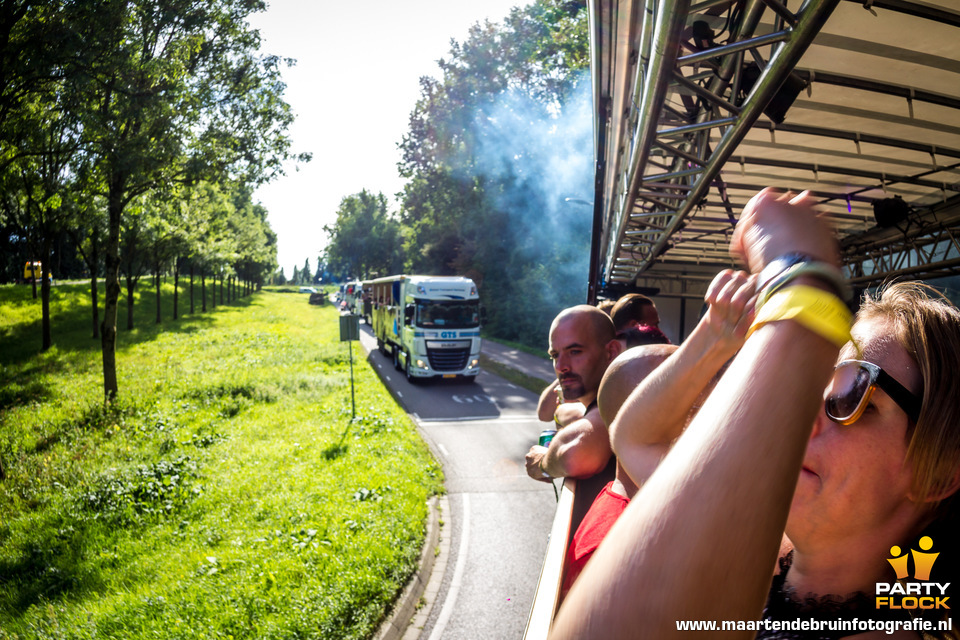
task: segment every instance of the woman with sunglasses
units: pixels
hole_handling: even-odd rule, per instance
[[[952,517],[952,498],[960,482],[960,386],[960,312],[919,285],[893,285],[877,299],[865,303],[852,327],[840,301],[845,284],[836,277],[837,250],[831,233],[805,194],[795,198],[765,189],[746,205],[730,246],[759,280],[761,301],[748,338],[701,409],[604,540],[567,597],[554,622],[551,638],[663,638],[700,636],[742,638],[919,638],[904,611],[876,608],[877,584],[891,585],[901,550],[918,549],[919,537]],[[853,611],[863,623],[838,631],[810,631],[810,618],[840,617]],[[942,557],[960,553],[951,547],[957,532],[929,534]],[[716,623],[716,631],[692,633],[681,626]]]

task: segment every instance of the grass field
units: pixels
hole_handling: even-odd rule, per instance
[[[99,340],[92,339],[87,285],[57,285],[51,297],[54,348],[40,355],[39,301],[32,300],[29,287],[0,286],[0,456],[6,476],[0,481],[0,638],[368,638],[414,570],[424,535],[427,498],[442,491],[442,472],[411,424],[353,345],[358,419],[352,422],[347,345],[340,341],[336,310],[307,305],[307,295],[269,290],[174,322],[166,308],[163,325],[155,326],[152,290],[146,287],[135,307],[137,330],[120,332],[118,343],[119,402],[104,410]]]

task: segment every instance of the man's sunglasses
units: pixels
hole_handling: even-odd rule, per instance
[[[873,392],[879,386],[907,415],[915,425],[918,421],[922,402],[919,398],[898,382],[877,365],[866,361],[856,360],[846,360],[839,363],[835,369],[830,394],[825,401],[826,414],[833,421],[842,425],[851,425],[859,419],[868,405]]]

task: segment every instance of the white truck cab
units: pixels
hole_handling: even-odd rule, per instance
[[[473,280],[463,277],[399,275],[367,281],[371,288],[373,327],[379,350],[386,355],[392,355],[395,367],[406,374],[409,379],[440,377],[450,378],[463,377],[473,380],[479,373],[480,337],[480,309],[477,288]]]

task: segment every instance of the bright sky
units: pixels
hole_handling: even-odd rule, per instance
[[[342,197],[364,190],[386,194],[393,210],[398,209],[393,195],[401,190],[403,182],[395,169],[400,156],[397,146],[406,131],[410,114],[418,97],[420,76],[440,77],[437,59],[448,57],[451,38],[464,42],[470,26],[485,19],[500,23],[513,6],[525,6],[530,0],[370,0],[363,2],[313,2],[306,0],[270,0],[267,13],[256,14],[251,22],[262,33],[263,52],[297,60],[297,66],[283,70],[287,86],[285,96],[297,118],[290,130],[294,153],[312,152],[313,160],[258,190],[255,197],[268,209],[270,225],[278,236],[278,260],[287,278],[309,258],[312,271],[316,269],[318,255],[326,240],[322,226],[333,224]]]

